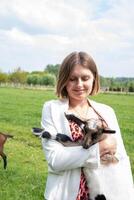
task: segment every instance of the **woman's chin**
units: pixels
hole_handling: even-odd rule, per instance
[[[76,101],[81,101],[87,98],[88,97],[82,94],[77,95],[79,94],[75,95],[73,99],[78,100]]]

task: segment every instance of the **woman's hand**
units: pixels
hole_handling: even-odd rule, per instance
[[[107,135],[104,140],[102,140],[99,142],[100,154],[101,163],[106,165],[112,163],[117,163],[118,161],[118,160],[115,156],[116,151],[117,147],[116,139],[112,136],[111,135]]]
[[[102,156],[106,154],[109,154],[114,155],[116,152],[117,145],[116,140],[113,136],[109,135],[108,135],[104,138],[106,139],[101,140],[99,143],[100,152],[100,156]]]

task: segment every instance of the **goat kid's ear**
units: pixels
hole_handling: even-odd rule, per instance
[[[33,127],[32,129],[32,133],[36,136],[44,138],[49,139],[51,138],[51,134],[43,129],[41,128]]]
[[[43,130],[42,128],[33,127],[32,129],[32,133],[37,136],[40,136]]]

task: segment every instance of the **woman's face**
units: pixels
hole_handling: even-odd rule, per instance
[[[69,79],[66,85],[66,89],[68,94],[69,99],[71,100],[80,101],[86,99],[90,93],[91,93],[94,79],[94,77],[92,73],[89,69],[85,68],[84,67],[80,65],[76,65],[72,71],[69,77]]]

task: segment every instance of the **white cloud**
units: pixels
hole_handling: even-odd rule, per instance
[[[101,73],[109,75],[111,74],[116,75],[123,75],[123,68],[130,66],[130,76],[132,76],[131,72],[134,62],[132,53],[134,49],[133,43],[134,39],[134,28],[133,24],[134,18],[133,10],[134,4],[133,0],[119,0],[118,2],[114,0],[79,0],[77,3],[73,0],[63,1],[65,0],[44,0],[40,1],[34,0],[0,0],[0,43],[1,41],[0,51],[3,55],[0,65],[8,66],[12,65],[12,59],[21,65],[25,65],[29,64],[31,68],[39,63],[40,66],[49,63],[59,63],[69,52],[76,50],[80,51],[81,50],[91,53],[95,58],[97,63],[99,63]],[[117,73],[113,69],[113,65],[114,67],[122,65],[121,71]],[[10,53],[10,60],[4,59],[4,51]],[[5,20],[5,23],[1,23],[1,20]],[[124,76],[126,73],[124,68],[124,70]],[[10,48],[7,51],[6,48]]]
[[[32,45],[34,41],[33,40],[31,36],[24,32],[20,31],[16,28],[13,28],[10,30],[5,31],[5,36],[7,36],[7,38],[11,40],[16,42],[17,43],[24,45],[26,44],[27,45]]]
[[[49,31],[60,32],[65,34],[66,30],[70,32],[74,26],[78,27],[85,18],[85,15],[84,10],[83,12],[79,6],[79,8],[73,7],[62,0],[54,1],[56,0],[44,0],[40,1],[34,0],[28,0],[30,1],[25,0],[21,1],[22,0],[13,0],[9,3],[5,1],[4,8],[5,12],[6,10],[8,15],[14,15],[27,24],[31,25],[29,26],[34,26],[38,28],[40,27]]]

